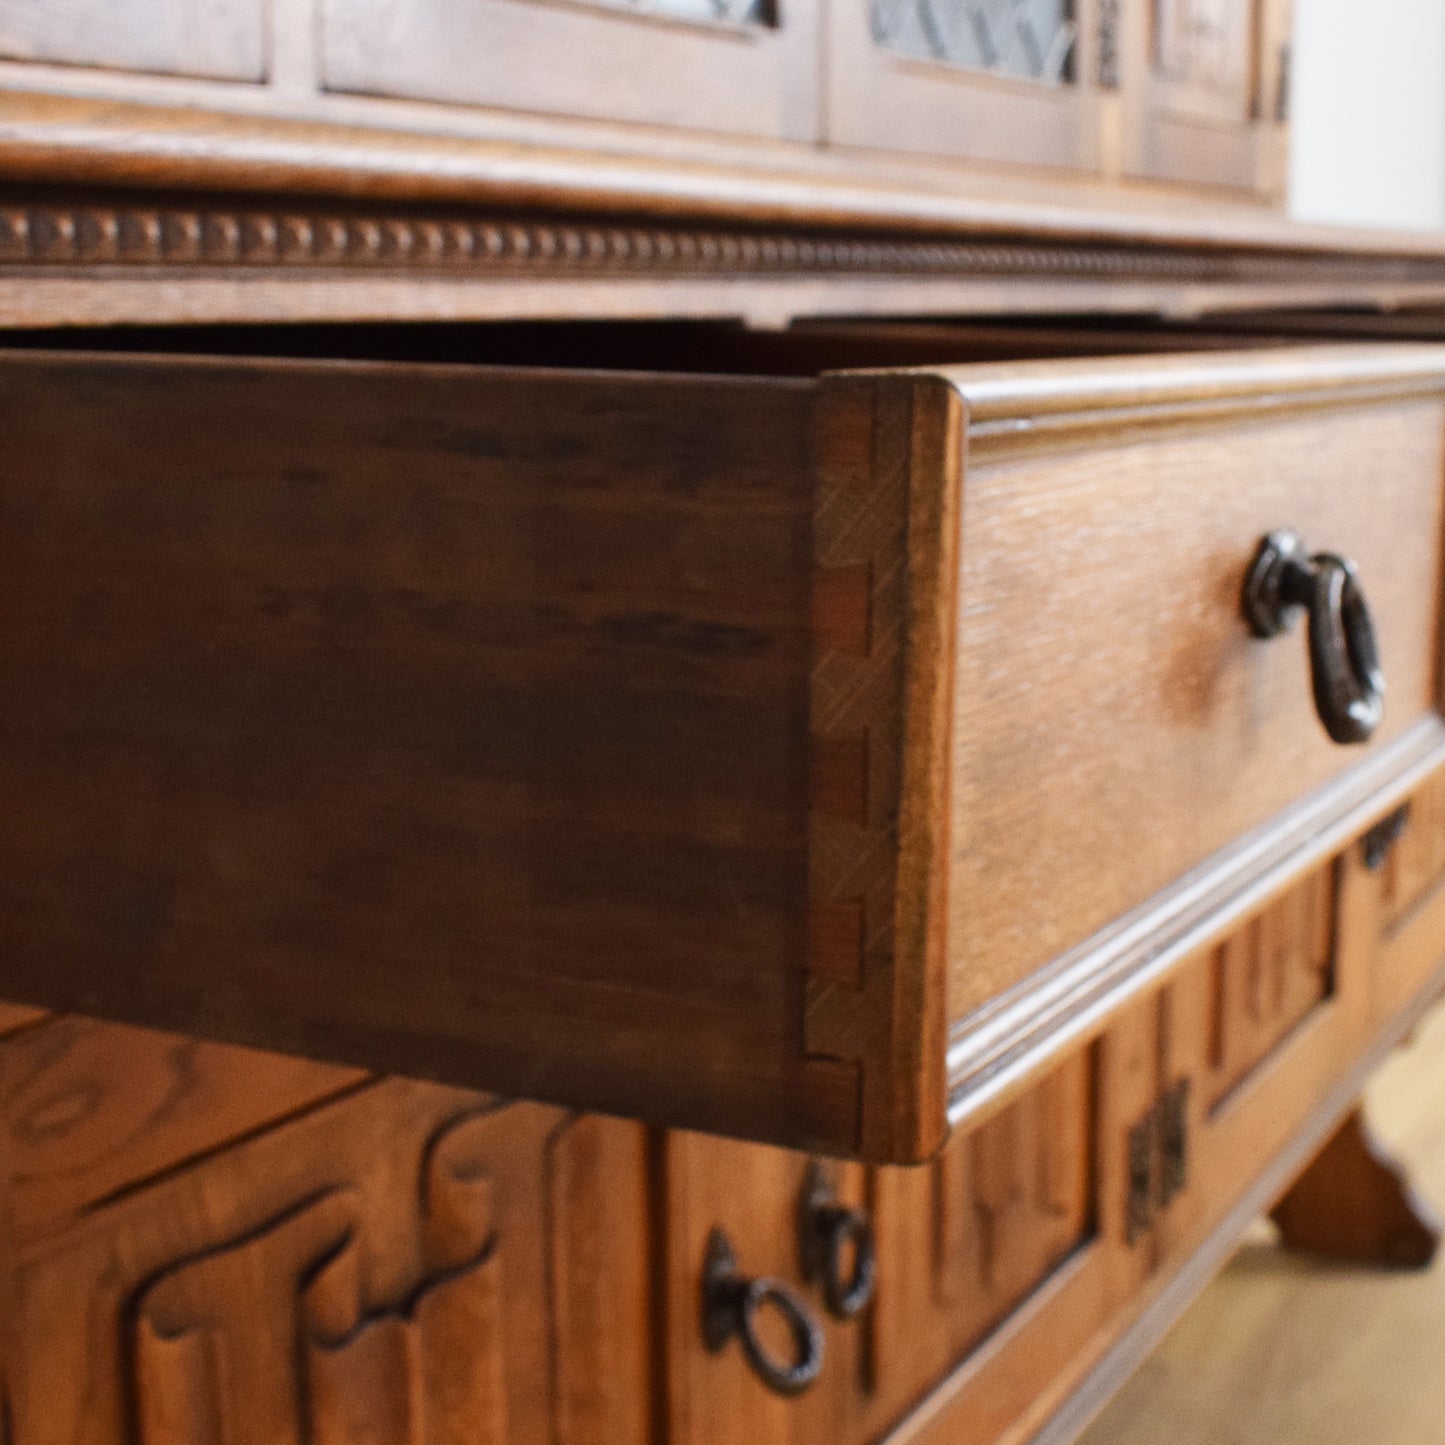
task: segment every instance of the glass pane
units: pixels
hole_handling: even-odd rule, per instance
[[[590,0],[590,2],[613,8],[656,14],[691,21],[729,24],[776,25],[776,7],[773,0]]]
[[[1000,74],[1055,83],[1072,81],[1076,33],[1073,0],[871,0],[874,38],[879,44],[902,54]]]

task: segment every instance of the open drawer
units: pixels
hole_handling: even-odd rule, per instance
[[[843,1155],[907,1162],[931,1154],[956,1119],[1055,1056],[1192,947],[1303,870],[1442,757],[1437,691],[1445,347],[1354,346],[1040,361],[975,361],[1029,344],[933,331],[926,342],[732,338],[725,376],[511,366],[10,351],[0,359],[0,970],[0,996]],[[1321,726],[1301,636],[1254,639],[1240,597],[1262,537],[1283,527],[1356,562],[1390,688],[1385,716],[1367,743],[1340,747]]]

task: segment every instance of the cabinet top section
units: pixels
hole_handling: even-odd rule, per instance
[[[559,138],[546,127],[525,144],[507,136],[460,134],[419,127],[349,124],[228,109],[141,103],[38,91],[0,91],[0,179],[11,182],[238,193],[425,206],[479,206],[690,221],[858,231],[1244,250],[1284,254],[1445,260],[1445,238],[1432,232],[1386,231],[1299,223],[1247,199],[1149,186],[1108,186],[1058,178],[959,169],[862,153],[836,154],[788,144],[638,147],[637,138],[600,132]]]
[[[1197,314],[1318,307],[1405,307],[1445,303],[1445,243],[1440,238],[1299,227],[1279,214],[1287,156],[1288,0],[431,0],[199,0],[13,1],[0,13],[0,327],[137,323],[687,317],[777,325],[817,315]]]
[[[221,322],[642,318],[736,319],[768,327],[815,315],[1206,314],[1298,308],[1401,308],[1445,303],[1445,243],[1433,238],[1302,227],[1282,218],[1289,105],[1289,0],[385,0],[64,0],[12,0],[0,14],[0,327]]]
[[[0,92],[0,325],[12,327],[231,322],[665,317],[741,320],[766,327],[819,315],[1163,314],[1178,319],[1232,312],[1328,307],[1401,308],[1445,303],[1445,238],[1298,226],[1257,203],[1061,180],[1048,182],[860,154],[844,156],[784,143],[683,145],[648,156],[619,134],[510,139],[31,91]]]

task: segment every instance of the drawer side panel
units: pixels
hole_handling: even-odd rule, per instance
[[[0,996],[380,1068],[740,1133],[850,1145],[857,1099],[800,1060],[806,878],[810,496],[807,387],[487,372],[457,368],[20,358],[0,361],[0,413],[9,458],[0,487]]]

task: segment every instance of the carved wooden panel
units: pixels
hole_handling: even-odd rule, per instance
[[[1212,1001],[1208,1061],[1201,1084],[1211,1108],[1250,1073],[1310,1011],[1330,995],[1335,955],[1335,868],[1332,864],[1316,869],[1225,938],[1209,955]]]
[[[671,1440],[721,1445],[813,1445],[813,1441],[876,1440],[1095,1234],[1097,1048],[1079,1051],[987,1122],[955,1135],[932,1163],[914,1169],[824,1165],[837,1198],[868,1210],[877,1247],[877,1286],[871,1307],[850,1322],[828,1315],[820,1288],[804,1280],[799,1253],[799,1204],[814,1161],[799,1153],[683,1133],[667,1135],[668,1398]],[[798,1291],[824,1332],[824,1360],[818,1380],[803,1396],[790,1400],[769,1392],[734,1339],[714,1354],[705,1347],[701,1330],[703,1263],[712,1229],[725,1230],[743,1275],[776,1277]],[[1017,1387],[994,1381],[980,1391],[980,1410],[1010,1422],[1023,1406]]]
[[[1398,926],[1445,882],[1445,773],[1427,780],[1411,797],[1403,827],[1397,839],[1383,851],[1379,863],[1383,923],[1387,929]]]
[[[667,1134],[665,1175],[666,1212],[668,1440],[716,1445],[799,1445],[866,1438],[867,1329],[865,1321],[838,1322],[827,1317],[818,1293],[802,1284],[799,1251],[799,1210],[811,1163],[806,1154],[690,1133]],[[799,1398],[786,1398],[770,1391],[750,1366],[736,1338],[715,1354],[705,1347],[701,1331],[703,1268],[710,1234],[716,1227],[725,1231],[744,1276],[776,1278],[798,1291],[824,1334],[824,1358],[818,1380]],[[855,1205],[864,1201],[865,1171],[857,1165],[828,1165],[830,1184],[840,1199]],[[771,1339],[777,1319],[767,1319],[770,1341],[786,1356],[788,1343]]]
[[[647,1362],[644,1138],[639,1127],[417,1083],[386,1081],[132,1030],[65,1020],[22,1031],[0,1048],[0,1135],[4,1168],[5,1393],[14,1440],[43,1445],[473,1445],[640,1439],[646,1434]]]
[[[874,1176],[875,1206],[880,1225],[880,1291],[875,1315],[876,1373],[895,1409],[972,1350],[1072,1253],[1092,1237],[1095,1225],[1095,1095],[1096,1051],[1092,1047],[1074,1055],[977,1128],[957,1131],[931,1165],[917,1169],[881,1169]]]

